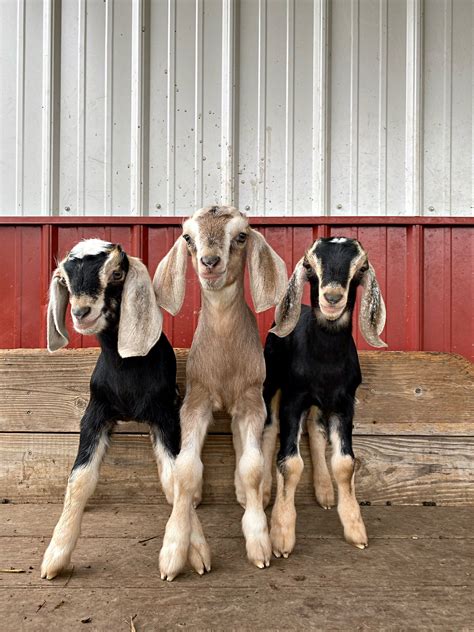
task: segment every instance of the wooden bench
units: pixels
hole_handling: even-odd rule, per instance
[[[43,350],[0,351],[0,496],[13,502],[0,505],[0,608],[4,630],[131,630],[130,618],[134,618],[137,631],[184,627],[188,629],[288,630],[401,629],[431,630],[472,629],[472,541],[473,507],[406,507],[399,504],[473,505],[474,401],[472,366],[463,358],[446,354],[379,352],[360,353],[365,382],[359,390],[354,443],[360,466],[357,476],[358,500],[386,506],[364,506],[362,510],[371,546],[363,552],[345,543],[336,510],[324,511],[314,503],[307,441],[303,436],[303,453],[307,465],[298,494],[297,545],[289,560],[275,559],[264,572],[247,563],[240,523],[242,511],[234,499],[233,480],[234,460],[228,418],[218,415],[204,449],[205,475],[204,502],[198,511],[213,554],[213,572],[201,579],[189,570],[172,584],[159,580],[158,557],[170,509],[164,502],[148,437],[140,424],[120,425],[102,469],[101,480],[84,517],[82,533],[70,567],[52,583],[40,579],[39,563],[61,510],[62,502],[66,480],[77,450],[79,421],[87,401],[89,377],[97,356],[97,350],[64,351],[52,356]],[[179,382],[183,389],[187,351],[178,350]]]
[[[364,381],[358,391],[354,435],[354,448],[358,459],[357,492],[360,501],[373,504],[407,504],[474,505],[474,393],[472,365],[462,357],[444,353],[360,352]],[[44,350],[0,350],[0,496],[16,502],[61,502],[66,480],[77,450],[79,421],[88,401],[90,375],[98,354],[96,349],[64,350],[51,356]],[[146,427],[135,423],[119,424],[104,463],[100,481],[91,503],[164,503]],[[234,457],[228,417],[218,414],[206,442],[203,455],[205,470],[204,503],[234,503],[233,484]],[[297,503],[314,503],[307,439],[302,439],[302,452],[306,466],[297,496]],[[178,382],[183,393],[187,351],[178,348]]]

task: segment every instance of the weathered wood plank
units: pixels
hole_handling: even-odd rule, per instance
[[[348,629],[374,631],[421,631],[472,630],[473,597],[471,586],[417,587],[379,587],[373,576],[363,578],[365,586],[347,584],[342,576],[338,589],[329,590],[322,587],[315,595],[314,590],[304,588],[304,582],[296,581],[294,586],[281,589],[274,581],[255,589],[243,588],[237,585],[230,588],[208,588],[203,580],[194,579],[193,589],[176,584],[162,584],[159,589],[146,587],[134,588],[84,589],[56,588],[49,585],[42,589],[20,589],[0,588],[0,609],[5,630],[63,632],[82,632],[86,629],[96,632],[109,630],[130,632],[130,617],[135,617],[134,622],[137,632],[152,632],[185,628],[192,631],[213,630],[283,630],[287,631],[320,630],[339,632]],[[90,618],[90,622],[85,626],[80,620]]]
[[[474,505],[474,439],[470,437],[455,437],[357,436],[354,441],[354,449],[360,464],[356,479],[359,500],[380,504],[390,501],[396,504],[417,504],[433,501],[440,505]],[[26,502],[57,502],[62,499],[67,475],[72,465],[78,445],[78,434],[4,433],[0,435],[0,488],[2,496]],[[93,502],[163,502],[148,437],[137,435],[116,435],[106,458]],[[235,459],[230,435],[211,435],[206,442],[203,454],[205,467],[204,502],[233,502],[233,471]],[[302,441],[302,454],[307,465],[296,495],[299,503],[312,503],[311,471],[307,440],[305,436]]]
[[[366,551],[360,551],[343,540],[297,540],[294,551],[288,560],[273,558],[269,569],[262,571],[247,561],[244,538],[209,538],[212,555],[212,572],[201,580],[189,567],[178,584],[191,585],[197,581],[209,587],[231,588],[238,581],[241,587],[257,589],[275,580],[281,589],[297,585],[296,576],[305,576],[305,587],[337,588],[343,574],[346,584],[360,583],[361,579],[371,577],[380,588],[398,585],[417,587],[428,586],[435,587],[469,585],[474,589],[474,578],[472,574],[472,557],[474,553],[474,542],[470,540],[399,540],[389,539],[372,541]],[[162,541],[162,536],[142,545],[135,539],[113,538],[94,538],[80,539],[73,556],[74,572],[69,579],[71,565],[52,584],[61,587],[67,582],[70,588],[94,588],[101,589],[113,587],[136,588],[143,586],[161,588],[162,583],[158,569],[158,559]],[[0,586],[35,588],[44,587],[45,581],[40,579],[39,566],[49,539],[15,537],[2,539],[3,546],[0,555],[1,568],[24,568],[26,573],[0,573]],[[407,561],[416,559],[419,563],[412,565]]]
[[[474,507],[363,506],[361,510],[371,539],[400,539],[404,538],[431,539],[473,539]],[[161,538],[170,512],[169,506],[156,504],[117,504],[90,505],[86,510],[81,532],[81,538],[118,537],[140,540],[153,537]],[[15,536],[49,538],[62,510],[62,504],[0,504],[0,537],[11,537]],[[200,506],[199,515],[205,532],[217,538],[242,538],[241,521],[243,510],[236,504],[213,504]],[[326,539],[341,539],[341,529],[336,510],[326,511],[313,504],[298,507],[297,530],[299,538]]]
[[[364,381],[358,391],[359,404],[356,408],[355,434],[433,434],[474,435],[474,382],[472,365],[462,357],[444,353],[360,352]],[[16,350],[0,351],[0,431],[68,432],[77,430],[79,421],[89,398],[89,379],[99,351],[93,349],[62,351],[52,355],[43,350]],[[178,382],[183,393],[184,389],[187,350],[178,350]],[[216,423],[210,432],[220,433],[229,431],[228,421],[224,415],[216,415]],[[143,430],[139,425],[125,424],[121,430],[128,433]]]
[[[217,525],[240,511],[229,506],[199,508],[213,554],[213,571],[201,579],[189,570],[171,584],[159,580],[158,558],[168,507],[142,506],[96,507],[85,516],[83,532],[72,560],[74,566],[50,583],[39,578],[39,564],[49,538],[37,537],[0,537],[0,567],[25,568],[25,574],[0,574],[0,612],[5,630],[97,630],[129,630],[132,615],[138,632],[180,628],[192,629],[287,630],[317,629],[330,630],[471,630],[474,607],[472,564],[474,540],[463,538],[472,523],[472,509],[460,508],[364,507],[363,512],[371,537],[369,549],[360,552],[340,539],[312,537],[315,532],[327,533],[331,529],[335,513],[315,509],[321,519],[315,521],[309,507],[301,508],[298,517],[299,536],[295,550],[289,560],[273,559],[270,568],[261,571],[247,563],[242,536],[222,537]],[[27,529],[31,520],[42,519],[52,524],[57,516],[48,516],[43,512],[54,507],[1,505],[0,519],[5,526],[5,516]],[[134,530],[145,531],[158,528],[157,538],[142,543]],[[127,526],[127,515],[138,522]],[[91,619],[85,627],[82,619]]]

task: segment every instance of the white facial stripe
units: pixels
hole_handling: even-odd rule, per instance
[[[94,238],[92,239],[86,239],[80,242],[70,251],[69,256],[70,257],[81,259],[87,256],[93,256],[108,251],[113,245],[109,242],[100,239]]]

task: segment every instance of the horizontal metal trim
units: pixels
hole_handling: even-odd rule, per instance
[[[442,217],[410,216],[296,216],[254,216],[247,216],[252,225],[273,226],[302,226],[325,225],[399,226],[418,225],[442,225],[446,226],[457,225],[474,226],[474,217],[458,217],[454,216]],[[99,225],[141,225],[145,226],[162,225],[176,226],[182,224],[189,216],[164,216],[158,217],[136,216],[90,216],[86,217],[8,216],[0,216],[0,225],[60,225],[70,226]]]

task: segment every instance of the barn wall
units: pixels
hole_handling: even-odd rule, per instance
[[[182,215],[205,203],[232,202],[255,215],[472,215],[474,186],[472,141],[473,3],[469,0],[4,0],[0,1],[0,212],[5,215]]]
[[[286,262],[289,273],[309,245],[319,236],[343,235],[357,237],[367,250],[374,266],[387,306],[387,325],[382,338],[388,342],[389,350],[419,350],[455,352],[474,360],[473,331],[474,277],[474,221],[466,218],[278,218],[252,218],[252,225],[263,232],[269,242]],[[48,284],[56,262],[81,238],[98,237],[120,243],[128,253],[142,257],[153,275],[157,265],[181,233],[180,218],[24,218],[20,220],[0,218],[0,287],[2,299],[0,314],[0,348],[45,347],[45,320]],[[187,292],[183,308],[177,317],[165,316],[164,329],[175,347],[190,347],[200,306],[200,292],[193,270],[189,268]],[[273,309],[257,316],[262,341],[272,324]],[[95,338],[78,336],[69,325],[72,347],[97,346]],[[358,349],[369,349],[357,331]]]

